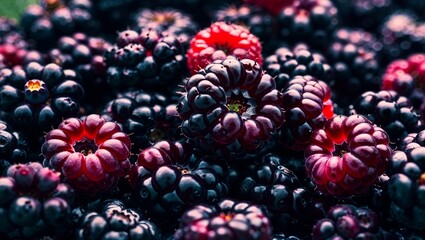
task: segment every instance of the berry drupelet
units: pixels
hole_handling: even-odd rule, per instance
[[[98,212],[93,211],[87,212],[80,218],[79,226],[77,229],[77,234],[76,239],[80,240],[87,239],[135,239],[158,240],[163,239],[160,229],[152,222],[146,219],[137,209],[129,208],[120,200],[114,199],[109,199],[102,203],[102,209]]]
[[[312,52],[308,46],[304,44],[297,44],[293,49],[282,47],[277,48],[273,54],[266,57],[263,66],[266,73],[274,77],[276,82],[277,89],[281,90],[285,88],[291,79],[298,75],[302,76],[309,75],[318,79],[329,83],[333,80],[332,69],[325,59],[320,53]]]
[[[308,75],[304,76],[300,76],[298,75],[291,79],[283,91],[283,105],[285,121],[279,132],[278,140],[281,147],[298,151],[303,151],[310,143],[310,137],[313,131],[319,129],[323,128],[327,120],[331,118],[334,114],[333,109],[333,105],[331,99],[331,90],[327,84]]]
[[[290,5],[282,9],[277,15],[278,27],[278,31],[279,35],[283,41],[288,42],[292,44],[302,42],[309,44],[312,47],[316,49],[325,49],[328,45],[332,35],[339,23],[338,15],[338,11],[330,0],[294,0]]]
[[[102,112],[102,117],[109,121],[114,121],[121,125],[123,131],[129,135],[133,144],[132,148],[134,154],[138,154],[141,150],[151,146],[161,140],[177,140],[182,138],[180,129],[181,121],[176,110],[176,104],[169,101],[164,95],[146,92],[142,90],[131,90],[118,94],[117,98],[107,103]]]
[[[388,173],[390,177],[388,185],[388,193],[391,200],[391,213],[394,219],[400,224],[405,227],[413,229],[425,230],[425,164],[425,129],[419,132],[410,134],[403,140],[403,147],[399,150],[394,152],[389,159],[389,168]]]
[[[111,88],[121,91],[127,90],[130,88],[142,88],[145,90],[150,90],[166,92],[179,83],[187,71],[184,64],[185,60],[184,56],[183,47],[176,37],[169,35],[164,35],[152,29],[147,29],[139,33],[132,30],[126,30],[119,33],[115,46],[111,47],[105,52],[105,56],[107,67],[107,81]]]
[[[384,129],[389,134],[391,145],[394,147],[400,147],[400,144],[405,137],[410,133],[418,132],[425,128],[425,124],[422,122],[418,113],[414,111],[411,103],[406,97],[398,95],[395,91],[389,90],[381,90],[383,91],[376,92],[368,91],[361,95],[350,107],[350,114],[360,114],[366,116],[370,121]]]
[[[62,238],[68,233],[67,226],[74,198],[74,192],[72,188],[66,184],[60,182],[60,174],[50,169],[44,168],[40,163],[32,162],[34,163],[12,165],[8,170],[6,176],[0,177],[0,222],[1,220],[0,231],[2,237],[10,237],[10,239],[35,239],[43,235]]]
[[[312,232],[312,239],[315,240],[342,239],[340,240],[359,239],[384,239],[381,234],[382,232],[380,228],[378,217],[375,212],[370,209],[347,204],[333,206],[327,213],[327,217],[318,221],[314,226]]]
[[[181,43],[184,47],[184,49],[187,49],[190,41],[199,29],[197,23],[193,21],[191,15],[185,13],[177,9],[170,8],[151,10],[153,9],[144,8],[139,10],[135,13],[134,20],[134,25],[136,26],[132,28],[141,31],[144,29],[151,29],[155,30],[159,32],[163,35],[168,35],[176,37]]]
[[[289,169],[282,164],[283,160],[279,155],[271,154],[266,154],[260,161],[250,172],[246,174],[239,187],[238,191],[242,199],[249,199],[251,203],[265,206],[270,214],[270,220],[275,229],[287,233],[298,234],[302,231],[300,224],[306,211],[309,200],[309,193],[301,185],[296,175]]]
[[[384,130],[376,126],[365,117],[361,115],[353,115],[349,116],[337,115],[327,121],[323,129],[316,130],[312,133],[310,141],[311,145],[306,148],[304,153],[306,161],[305,163],[307,174],[312,180],[321,192],[339,197],[344,197],[354,194],[359,194],[366,191],[376,181],[380,175],[384,173],[387,165],[388,159],[392,152],[389,146],[389,136]]]
[[[43,51],[49,50],[61,36],[70,35],[76,32],[83,32],[93,34],[97,34],[100,29],[98,21],[94,19],[92,15],[91,2],[84,0],[69,0],[66,5],[63,0],[48,0],[44,1],[40,1],[40,5],[29,5],[21,17],[20,23],[25,33],[26,38],[34,42],[35,46],[39,49]]]
[[[195,140],[197,144],[203,151],[210,152],[230,158],[244,155],[248,153],[257,153],[264,145],[263,143],[271,138],[273,133],[283,124],[284,119],[282,106],[283,96],[276,88],[274,79],[269,74],[264,74],[259,63],[249,59],[238,60],[234,57],[228,57],[224,60],[217,60],[188,79],[184,92],[177,106],[177,111],[183,121],[181,128],[184,135],[189,138]]]
[[[192,148],[194,147],[187,143],[174,142],[168,141],[161,141],[150,147],[142,150],[138,156],[137,163],[132,167],[129,178],[130,182],[134,189],[133,196],[135,202],[144,209],[148,210],[147,214],[163,226],[168,228],[172,227],[181,214],[189,208],[197,204],[206,203],[215,203],[227,195],[227,187],[225,184],[225,178],[227,175],[227,166],[221,159],[203,156],[197,157],[192,155]],[[167,218],[163,218],[166,214]]]
[[[375,51],[370,51],[362,47],[349,43],[344,43],[339,41],[335,41],[330,44],[328,51],[327,49],[326,57],[333,70],[334,81],[329,83],[334,95],[334,100],[340,107],[347,107],[364,92],[368,91],[378,91],[381,82],[380,75],[381,68]]]
[[[381,90],[392,90],[396,92],[400,95],[408,97],[412,104],[414,109],[418,111],[421,116],[422,120],[425,121],[425,54],[419,53],[410,55],[407,59],[402,59],[396,60],[387,66],[385,74],[382,77]]]
[[[240,59],[250,59],[262,64],[262,46],[258,37],[250,33],[250,30],[240,25],[223,22],[214,22],[209,27],[202,30],[197,33],[190,43],[190,47],[187,52],[187,65],[191,73],[194,74],[216,60],[225,60],[227,56],[234,56]]]
[[[107,191],[113,188],[118,182],[121,177],[129,173],[130,163],[129,159],[131,147],[131,142],[129,136],[121,131],[120,127],[115,122],[107,122],[100,115],[92,114],[81,120],[77,118],[70,118],[63,121],[57,128],[47,133],[41,149],[45,165],[63,174],[64,180],[72,186],[81,194],[91,197]]]
[[[180,221],[180,227],[177,231],[174,237],[178,240],[215,239],[227,239],[231,240],[242,239],[263,240],[272,238],[272,233],[269,219],[260,207],[246,202],[242,202],[225,199],[213,206],[203,205],[197,205],[183,214]]]
[[[29,157],[29,150],[26,138],[22,133],[14,131],[12,129],[8,123],[4,121],[0,120],[0,176],[5,175],[7,168],[12,164],[20,163],[24,163],[28,161]]]

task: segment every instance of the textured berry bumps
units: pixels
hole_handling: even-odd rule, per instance
[[[349,116],[337,115],[327,121],[323,129],[316,130],[311,137],[311,145],[307,147],[305,151],[306,167],[308,175],[322,192],[333,195],[340,196],[354,194],[358,194],[366,191],[371,184],[376,181],[378,176],[384,173],[388,158],[393,153],[389,145],[389,138],[386,132],[382,129],[372,124],[366,117],[359,115],[353,115]]]
[[[115,122],[107,122],[97,114],[87,116],[83,121],[77,118],[70,118],[63,121],[58,128],[50,131],[45,137],[45,141],[42,146],[42,153],[48,166],[60,172],[64,175],[65,180],[77,190],[85,194],[92,195],[109,190],[118,182],[120,176],[127,174],[130,167],[130,163],[128,159],[130,152],[131,142],[129,137],[121,131],[120,127]]]

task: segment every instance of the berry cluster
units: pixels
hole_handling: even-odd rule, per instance
[[[10,240],[71,239],[165,239],[169,240],[212,239],[294,240],[308,239],[357,240],[425,239],[425,24],[423,0],[157,0],[40,0],[35,4],[23,6],[14,20],[0,15],[0,239]]]

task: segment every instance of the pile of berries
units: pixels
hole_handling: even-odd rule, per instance
[[[420,0],[205,0],[40,0],[38,4],[23,6],[22,14],[14,19],[0,16],[0,239],[107,239],[111,240],[126,239],[206,240],[213,239],[293,240],[302,239],[350,240],[359,239],[394,240],[425,239],[425,30],[424,3]]]

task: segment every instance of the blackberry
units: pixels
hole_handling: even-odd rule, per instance
[[[410,55],[417,52],[425,52],[425,24],[421,24],[417,23],[418,17],[410,11],[400,11],[392,14],[387,17],[380,30],[381,41],[383,44],[382,54],[383,64],[387,65],[388,64],[395,59],[406,58]]]
[[[369,209],[346,204],[337,205],[330,209],[327,214],[327,218],[319,220],[314,226],[312,232],[312,240],[337,239],[381,239],[381,231],[378,218],[375,212]]]
[[[267,1],[257,0],[243,0],[244,3],[249,5],[253,5],[261,8],[264,9],[274,15],[277,15],[283,8],[288,6],[292,4],[295,1],[293,0],[282,1],[280,0],[271,0]]]
[[[191,38],[195,35],[199,28],[196,22],[193,21],[191,15],[185,13],[177,9],[170,8],[153,10],[151,9],[145,8],[138,10],[133,18],[134,25],[133,29],[140,31],[143,29],[151,29],[155,30],[159,32],[163,35],[169,35],[174,37],[178,39],[185,49],[187,49],[189,45]]]
[[[316,49],[324,49],[327,47],[333,33],[338,25],[339,22],[337,9],[330,0],[297,0],[292,2],[292,4],[282,9],[277,16],[278,26],[278,33],[282,40],[289,42],[292,44],[302,42],[309,44],[312,47]]]
[[[49,61],[59,65],[64,68],[69,69],[74,69],[82,78],[81,84],[86,92],[84,99],[85,106],[89,105],[93,105],[97,106],[102,105],[106,102],[105,97],[110,94],[111,90],[106,83],[106,64],[103,56],[105,51],[112,46],[105,40],[99,37],[90,37],[83,33],[76,33],[71,36],[64,36],[59,39],[56,48],[52,49],[48,53]]]
[[[183,121],[181,126],[182,132],[186,137],[193,139],[202,150],[230,158],[257,152],[263,147],[263,143],[271,138],[272,134],[283,124],[282,93],[275,89],[275,81],[270,75],[264,74],[259,63],[249,59],[238,60],[231,56],[223,60],[217,60],[188,79],[184,92],[177,106],[177,111]]]
[[[394,4],[394,0],[353,0],[348,2],[343,0],[332,0],[339,11],[339,15],[341,19],[343,25],[357,28],[361,28],[365,29],[369,31],[376,31],[382,23],[386,16],[392,13],[398,7]],[[353,19],[357,19],[357,21],[353,21]]]
[[[132,30],[127,30],[119,33],[116,45],[105,52],[105,56],[107,67],[107,83],[114,89],[123,91],[135,87],[139,87],[148,90],[167,92],[174,86],[178,84],[181,79],[185,74],[183,49],[178,39],[172,36],[164,36],[157,31],[148,29],[141,32],[140,34]]]
[[[149,210],[147,213],[164,227],[170,227],[181,215],[185,211],[189,208],[197,204],[204,203],[215,203],[227,195],[227,187],[224,181],[227,173],[227,165],[219,159],[205,156],[197,157],[192,156],[191,149],[194,147],[187,143],[164,141],[160,141],[151,147],[144,149],[138,156],[137,163],[132,168],[129,179],[134,189],[133,196],[138,205],[143,208]],[[167,215],[167,219],[162,218]]]
[[[314,130],[323,128],[327,119],[330,119],[334,115],[331,97],[331,91],[328,85],[324,82],[307,75],[308,76],[296,76],[290,80],[283,92],[283,105],[285,122],[279,132],[278,140],[281,145],[279,146],[298,151],[303,151],[310,143],[310,136]]]
[[[392,63],[388,65],[385,73],[382,78],[381,90],[392,90],[396,92],[400,95],[408,97],[412,104],[413,108],[417,110],[421,116],[422,120],[425,121],[425,89],[424,85],[425,81],[425,54],[418,53],[410,55],[407,59],[401,59],[393,61]]]
[[[0,177],[0,187],[1,191],[0,195],[0,220],[2,223],[0,227],[0,232],[3,237],[9,237],[12,239],[34,239],[45,234],[51,235],[54,237],[65,237],[67,233],[68,219],[70,215],[74,197],[73,189],[69,186],[60,182],[60,174],[47,168],[43,168],[40,163],[33,162],[26,164],[16,164],[9,167],[6,176]]]
[[[0,176],[4,176],[8,167],[12,164],[22,163],[26,163],[29,158],[29,148],[25,136],[20,132],[13,131],[9,124],[7,122],[0,120]]]
[[[363,94],[350,106],[352,114],[360,114],[365,116],[372,122],[384,129],[388,134],[393,147],[400,146],[400,144],[405,137],[410,133],[417,132],[424,129],[425,125],[421,120],[419,115],[414,111],[411,103],[406,97],[398,95],[395,91],[389,90],[381,90],[383,91],[376,92],[368,91]]]
[[[135,154],[139,153],[141,150],[151,146],[157,142],[163,140],[177,140],[182,138],[180,129],[181,121],[176,110],[176,104],[170,102],[164,95],[146,92],[142,90],[131,90],[126,92],[118,94],[117,98],[108,102],[102,112],[102,117],[109,121],[114,121],[121,125],[124,132],[130,136],[133,145],[132,146]]]
[[[264,48],[262,52],[269,52],[272,48],[274,51],[274,44],[270,44],[275,38],[275,33],[274,29],[275,22],[273,17],[271,14],[264,10],[252,5],[244,5],[239,6],[232,5],[222,9],[216,10],[213,14],[212,20],[216,22],[219,21],[236,24],[248,28],[253,35],[258,37],[261,41]]]
[[[334,93],[334,99],[337,104],[342,107],[346,107],[362,94],[364,92],[369,90],[374,91],[378,91],[381,82],[380,77],[380,66],[375,52],[350,43],[344,43],[336,41],[336,42],[331,43],[326,56],[329,63],[332,67],[334,75],[334,81],[329,83]]]
[[[377,37],[373,32],[369,32],[360,28],[355,28],[341,27],[336,30],[332,39],[333,42],[339,42],[343,44],[352,44],[372,52],[377,52],[379,58],[383,47],[383,44]]]
[[[101,211],[91,211],[87,212],[80,218],[79,225],[75,239],[137,239],[156,240],[160,240],[162,235],[160,230],[157,225],[145,218],[143,214],[136,209],[126,207],[126,205],[121,200],[113,199],[103,201]]]
[[[389,159],[389,169],[388,171],[390,178],[388,185],[388,190],[391,203],[391,214],[396,221],[401,225],[408,228],[413,229],[425,230],[424,226],[425,220],[424,208],[425,204],[423,196],[425,188],[424,184],[425,168],[423,163],[425,159],[425,129],[419,132],[409,134],[403,141],[403,147],[399,150],[394,152]]]
[[[306,161],[305,163],[307,174],[313,181],[319,190],[327,194],[339,197],[343,197],[364,192],[376,181],[380,175],[384,173],[387,165],[388,159],[392,152],[389,146],[389,138],[387,133],[382,129],[376,126],[365,117],[361,115],[353,115],[349,116],[337,115],[327,121],[323,129],[318,129],[313,132],[310,140],[311,144],[306,148],[304,153]]]
[[[14,129],[21,130],[29,133],[33,132],[33,136],[39,136],[40,132],[50,130],[52,126],[57,126],[63,118],[72,117],[79,115],[79,104],[84,95],[84,90],[80,83],[80,77],[72,70],[63,69],[59,66],[53,63],[43,66],[35,62],[30,62],[25,69],[16,69],[14,70],[4,69],[0,75],[1,79],[0,100],[0,109],[12,115]]]
[[[198,205],[184,213],[181,218],[180,227],[175,234],[175,238],[179,240],[210,239],[271,239],[272,237],[271,227],[268,219],[266,215],[259,206],[253,205],[246,202],[240,202],[227,199],[221,201],[213,206],[203,205]]]
[[[291,79],[298,75],[302,76],[309,75],[320,80],[327,82],[331,82],[333,79],[333,74],[332,69],[322,54],[311,51],[307,44],[297,44],[294,48],[282,47],[277,48],[273,54],[266,57],[263,65],[264,69],[267,73],[275,78],[277,89],[284,89],[288,84]]]
[[[246,174],[239,188],[239,196],[243,199],[249,199],[252,203],[265,206],[270,214],[270,220],[275,229],[287,233],[296,234],[307,229],[300,229],[301,221],[306,211],[310,196],[306,189],[302,188],[297,176],[289,169],[282,165],[282,159],[278,155],[272,154],[266,154],[261,160],[252,170],[252,172]]]
[[[120,177],[124,176],[129,173],[130,163],[129,159],[131,147],[131,142],[129,136],[122,132],[119,126],[113,122],[107,122],[100,116],[96,114],[92,114],[81,120],[77,118],[69,118],[62,121],[58,128],[52,130],[46,134],[41,150],[44,160],[45,165],[62,173],[64,180],[76,189],[80,195],[91,197],[104,193],[116,186]]]
[[[20,23],[28,39],[32,40],[37,48],[43,51],[50,49],[59,37],[72,34],[76,32],[83,32],[93,34],[97,34],[100,30],[98,21],[95,20],[92,15],[91,3],[89,1],[73,0],[68,1],[66,5],[62,0],[54,0],[52,1],[41,1],[41,5],[29,5],[21,17]]]

